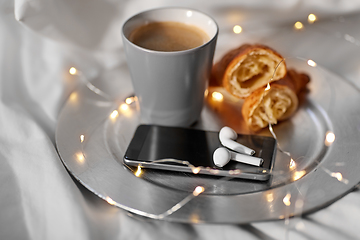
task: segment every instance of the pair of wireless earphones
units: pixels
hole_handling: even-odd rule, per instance
[[[219,135],[219,139],[221,143],[224,147],[217,148],[213,154],[213,160],[215,165],[219,167],[223,167],[231,160],[232,160],[252,165],[259,166],[263,163],[263,158],[254,157],[255,152],[254,150],[243,145],[235,141],[239,135],[231,128],[226,126],[220,130]]]

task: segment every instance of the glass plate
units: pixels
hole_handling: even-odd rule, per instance
[[[124,103],[125,98],[131,95],[131,89],[123,86],[129,86],[130,79],[115,81],[113,77],[119,72],[108,72],[82,86],[70,96],[59,117],[56,135],[57,148],[63,162],[71,174],[92,192],[110,203],[133,213],[156,219],[165,219],[170,221],[198,223],[244,223],[274,219],[281,219],[310,212],[325,206],[349,192],[360,180],[360,164],[358,160],[360,136],[360,110],[358,106],[360,99],[359,88],[336,74],[320,66],[318,61],[309,63],[305,55],[317,58],[310,50],[304,51],[302,57],[290,57],[300,49],[306,49],[300,40],[308,38],[304,34],[328,37],[328,33],[318,33],[316,26],[300,32],[283,29],[264,43],[272,46],[284,55],[288,67],[310,74],[309,92],[301,99],[300,107],[293,117],[273,127],[279,145],[271,180],[267,182],[246,181],[240,179],[153,170],[147,170],[127,167],[122,164],[122,158],[136,128],[141,123],[136,98],[130,97],[128,104]],[[205,130],[219,131],[222,126],[227,125],[242,133],[249,133],[242,125],[241,108],[242,100],[235,99],[220,88],[210,88],[206,100],[200,121],[192,127]],[[214,91],[222,93],[224,97],[220,102],[211,97]],[[292,50],[281,45],[281,41],[297,47]],[[269,129],[265,129],[258,134],[271,136]],[[198,186],[204,187],[198,192]],[[278,36],[285,36],[280,41]],[[348,44],[342,40],[341,44]]]

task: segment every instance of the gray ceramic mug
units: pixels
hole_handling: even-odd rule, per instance
[[[183,8],[159,8],[140,13],[132,17],[125,22],[122,29],[122,36],[124,48],[135,94],[139,100],[142,123],[145,123],[172,126],[188,126],[195,122],[199,119],[203,107],[204,99],[204,93],[207,87],[207,83],[211,70],[218,32],[218,27],[215,21],[210,17],[205,14],[195,10]],[[165,22],[167,21],[184,23],[196,26],[206,32],[209,37],[208,41],[200,46],[187,50],[170,52],[150,50],[136,45],[129,40],[130,34],[138,27],[151,22]]]

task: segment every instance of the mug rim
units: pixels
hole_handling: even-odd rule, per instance
[[[136,48],[142,51],[148,52],[154,54],[174,55],[175,54],[185,54],[191,52],[196,51],[199,49],[204,48],[216,40],[219,32],[219,27],[217,23],[214,18],[207,14],[203,12],[196,9],[181,7],[162,7],[158,8],[154,8],[139,12],[133,15],[126,20],[123,25],[121,29],[121,34],[123,38],[123,40],[127,41],[127,43]],[[161,51],[148,49],[137,45],[132,42],[127,38],[129,37],[125,35],[124,30],[129,23],[133,20],[144,14],[156,11],[160,11],[161,10],[174,10],[191,11],[196,12],[206,17],[210,20],[211,20],[215,27],[215,31],[212,35],[208,41],[199,46],[189,49],[177,51]]]

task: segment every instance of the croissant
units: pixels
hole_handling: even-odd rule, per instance
[[[307,84],[310,80],[309,76],[302,73],[298,73],[293,69],[287,71],[286,76],[282,79],[272,83],[269,86],[260,88],[255,91],[244,101],[241,112],[246,124],[249,128],[251,130],[255,132],[265,128],[269,123],[273,124],[277,124],[277,122],[289,118],[297,110],[299,102],[298,95],[301,91],[305,89]]]
[[[213,66],[210,81],[210,86],[222,86],[233,95],[240,98],[247,98],[252,92],[261,87],[267,85],[267,83],[281,79],[286,75],[286,66],[282,56],[277,52],[266,46],[258,44],[253,45],[245,44],[237,48],[232,50],[223,56],[223,58]]]

